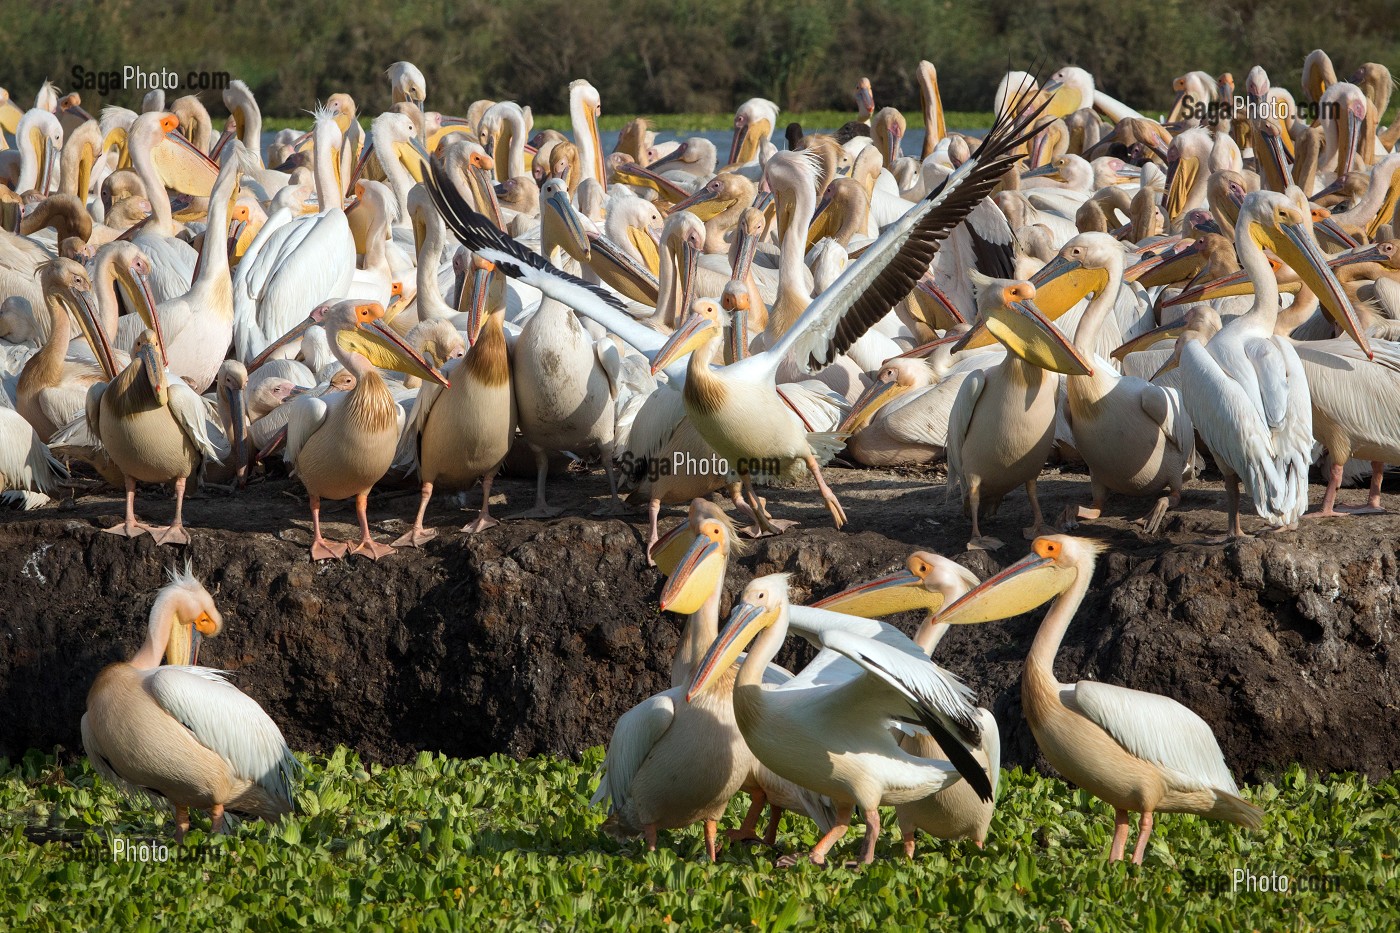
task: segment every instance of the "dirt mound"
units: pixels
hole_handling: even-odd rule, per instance
[[[205,643],[200,662],[235,672],[238,685],[267,708],[296,749],[324,749],[343,742],[370,759],[393,762],[426,748],[457,755],[574,753],[606,740],[618,715],[665,685],[681,621],[656,609],[661,577],[644,563],[644,522],[576,517],[601,502],[607,487],[597,475],[552,480],[552,501],[570,510],[556,522],[510,521],[470,539],[450,531],[468,518],[442,496],[428,515],[443,536],[421,552],[316,566],[306,559],[307,515],[294,482],[273,479],[233,498],[211,493],[186,503],[193,543],[182,551],[100,533],[121,516],[118,498],[92,494],[71,505],[0,517],[0,738],[0,756],[60,745],[75,755],[87,688],[101,665],[130,655],[141,642],[152,595],[175,559],[188,557],[222,607],[226,633]],[[1388,651],[1400,598],[1400,517],[1389,515],[1308,522],[1302,531],[1212,547],[1196,542],[1224,527],[1214,486],[1192,488],[1161,539],[1145,539],[1131,522],[1146,504],[1114,500],[1113,516],[1080,530],[1109,541],[1089,599],[1067,637],[1057,670],[1064,680],[1091,678],[1171,695],[1209,721],[1237,773],[1258,777],[1297,761],[1321,771],[1356,770],[1379,776],[1400,766],[1393,683],[1400,666]],[[1013,494],[986,529],[1009,543],[997,554],[963,552],[968,527],[935,476],[832,469],[831,476],[853,522],[836,532],[812,488],[774,490],[773,513],[804,523],[780,538],[753,542],[730,575],[731,593],[756,574],[790,571],[796,595],[817,597],[897,566],[915,545],[953,555],[984,575],[1026,553],[1019,529],[1029,518],[1023,495]],[[1044,765],[1021,715],[1018,681],[1037,617],[954,630],[939,649],[938,661],[965,678],[1001,722],[1006,764]],[[417,501],[412,491],[388,489],[371,500],[379,535],[399,534]],[[1087,497],[1084,476],[1047,474],[1040,485],[1047,516]],[[529,504],[533,484],[505,479],[502,515]],[[139,515],[165,520],[171,503],[143,493]],[[350,538],[349,512],[330,513],[328,535]],[[801,663],[801,652],[790,646],[786,662]]]

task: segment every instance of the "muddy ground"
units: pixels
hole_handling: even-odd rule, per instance
[[[392,763],[427,748],[455,755],[573,753],[606,741],[619,714],[665,685],[681,621],[656,609],[662,578],[644,562],[645,518],[588,518],[606,498],[606,481],[597,473],[551,481],[551,502],[567,509],[560,519],[510,521],[470,539],[453,530],[475,515],[477,492],[465,513],[447,495],[436,498],[427,522],[444,533],[423,551],[313,566],[307,557],[309,519],[301,486],[283,477],[258,482],[236,497],[209,490],[186,502],[192,544],[182,550],[100,533],[122,516],[119,496],[90,491],[63,505],[0,516],[0,757],[32,747],[79,754],[78,726],[88,687],[101,665],[129,656],[142,641],[151,598],[173,560],[189,558],[224,611],[225,633],[204,643],[200,662],[235,672],[236,683],[269,711],[295,749],[325,750],[344,742],[369,759]],[[1320,772],[1352,770],[1379,776],[1400,767],[1395,691],[1400,659],[1390,654],[1400,597],[1400,515],[1309,520],[1302,531],[1211,547],[1200,542],[1224,528],[1219,482],[1197,481],[1159,539],[1147,539],[1132,522],[1147,504],[1115,498],[1107,517],[1079,530],[1109,541],[1089,599],[1068,635],[1056,668],[1061,679],[1091,678],[1170,695],[1196,710],[1211,725],[1236,773],[1257,780],[1297,761]],[[815,598],[896,567],[914,547],[937,549],[985,575],[1027,553],[1019,530],[1030,520],[1025,495],[1014,493],[984,530],[1008,542],[995,554],[963,551],[968,531],[957,502],[945,500],[942,474],[833,469],[828,472],[851,520],[836,532],[811,483],[768,493],[773,513],[802,523],[784,536],[753,542],[730,572],[730,594],[756,574],[788,570],[798,596]],[[955,631],[942,642],[937,660],[966,679],[1001,722],[1006,765],[1044,765],[1021,715],[1017,678],[1039,615]],[[382,540],[401,534],[416,505],[416,490],[383,485],[371,498],[371,524]],[[1039,483],[1047,516],[1088,498],[1084,475],[1051,470]],[[502,516],[529,506],[534,486],[529,480],[501,479],[494,507]],[[150,521],[167,522],[174,504],[167,492],[143,488],[137,512]],[[327,513],[329,537],[350,538],[354,513],[341,503]],[[1390,478],[1384,504],[1400,511],[1400,483]],[[663,531],[684,514],[674,508],[663,515]],[[1361,502],[1363,492],[1345,489],[1343,501]]]

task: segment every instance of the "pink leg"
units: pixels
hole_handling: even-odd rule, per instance
[[[813,864],[824,865],[826,861],[826,857],[830,850],[845,834],[848,830],[853,810],[852,805],[842,805],[837,808],[837,819],[832,829],[822,837],[807,857]],[[781,858],[777,863],[779,867],[790,867],[798,863],[803,857],[795,855],[788,855]]]
[[[1130,826],[1128,812],[1120,809],[1115,809],[1115,828],[1110,856],[1110,862],[1117,861],[1123,858]]]
[[[781,817],[784,811],[781,807],[770,806],[770,817],[767,829],[765,833],[763,841],[766,846],[772,847],[776,846],[777,835],[779,830]]]
[[[711,863],[717,862],[718,851],[717,832],[717,820],[704,820],[703,823],[706,851]]]
[[[464,533],[475,534],[499,524],[497,520],[491,517],[489,511],[489,503],[491,486],[494,478],[494,473],[489,473],[482,478],[482,504],[478,518],[461,529]]]
[[[1153,827],[1153,815],[1151,810],[1143,812],[1140,820],[1139,833],[1133,859],[1134,864],[1142,864]]]
[[[134,511],[134,505],[136,489],[136,480],[131,477],[125,477],[126,491],[126,515],[123,523],[103,530],[109,533],[133,538],[148,532],[149,528],[137,520]]]
[[[372,538],[367,519],[367,501],[368,491],[356,495],[356,510],[362,534],[361,540],[350,549],[349,553],[367,556],[376,561],[383,557],[393,553],[392,547],[375,542]]]
[[[755,790],[751,796],[751,804],[739,828],[728,831],[727,836],[733,842],[757,841],[757,826],[766,802],[766,796],[762,790]]]
[[[177,806],[174,808],[176,828],[175,839],[177,844],[182,842],[190,827],[189,809],[186,807]]]
[[[316,561],[334,559],[343,559],[347,550],[347,545],[342,543],[330,542],[323,538],[320,525],[320,497],[313,494],[309,498],[313,529],[313,540],[311,548],[311,560]]]
[[[866,865],[872,864],[875,859],[876,846],[881,830],[881,825],[878,807],[872,807],[864,810],[864,814],[866,825],[866,833],[862,853],[861,862]]]
[[[211,828],[213,832],[220,833],[224,831],[225,819],[224,806],[221,804],[215,804],[211,811],[211,815],[212,819]]]
[[[182,477],[175,480],[176,508],[174,519],[171,525],[161,531],[152,534],[158,544],[185,545],[189,544],[189,536],[183,529],[182,509],[186,486],[186,479]]]
[[[814,477],[824,500],[833,518],[835,527],[839,529],[846,523],[847,519],[844,510],[839,501],[827,484],[815,456],[809,454],[805,459],[807,465]]]
[[[656,566],[652,554],[652,550],[659,540],[659,532],[658,525],[661,502],[659,498],[653,498],[649,501],[648,510],[650,527],[646,550],[648,566]]]
[[[418,548],[428,541],[436,537],[436,531],[425,529],[423,524],[426,511],[433,492],[433,484],[429,482],[423,482],[420,491],[420,503],[412,529],[391,543],[393,547],[409,547]]]
[[[647,846],[648,852],[655,852],[657,847],[657,824],[645,824],[643,828],[643,833]]]

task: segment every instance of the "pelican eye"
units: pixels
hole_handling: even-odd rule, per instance
[[[1051,540],[1042,538],[1037,540],[1033,545],[1033,549],[1037,555],[1043,558],[1051,559],[1057,557],[1061,551],[1061,546],[1058,542]]]

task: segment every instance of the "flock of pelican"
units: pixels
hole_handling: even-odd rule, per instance
[[[308,492],[313,560],[384,556],[435,537],[425,522],[434,492],[483,489],[473,533],[492,526],[491,483],[503,468],[535,471],[534,517],[559,514],[546,493],[560,460],[595,461],[608,476],[612,511],[646,503],[649,559],[671,570],[662,606],[692,616],[671,687],[619,722],[601,791],[617,831],[644,834],[701,820],[713,855],[718,815],[739,788],[757,802],[742,832],[754,831],[762,804],[809,813],[826,833],[810,857],[821,862],[858,809],[871,829],[863,857],[873,857],[881,804],[896,805],[902,825],[982,840],[991,811],[998,757],[995,721],[928,658],[947,624],[983,622],[1056,600],[1027,662],[1024,707],[1048,760],[1118,811],[1114,857],[1124,854],[1128,811],[1142,811],[1139,860],[1156,811],[1198,812],[1254,826],[1205,725],[1172,701],[1089,682],[1059,685],[1051,671],[1055,648],[1090,581],[1096,546],[1057,534],[1100,517],[1111,494],[1145,500],[1144,532],[1154,535],[1209,457],[1224,477],[1228,537],[1242,536],[1240,485],[1269,530],[1294,529],[1309,507],[1309,467],[1325,454],[1327,485],[1316,515],[1379,510],[1384,466],[1400,462],[1399,124],[1382,127],[1393,84],[1385,66],[1365,62],[1344,82],[1320,50],[1301,72],[1307,108],[1255,66],[1238,94],[1232,75],[1183,74],[1172,113],[1157,121],[1102,92],[1084,69],[1008,74],[995,93],[995,124],[981,139],[946,129],[934,66],[919,65],[925,142],[919,155],[903,153],[906,118],[861,83],[854,120],[832,134],[780,126],[778,105],[756,97],[738,107],[728,156],[702,137],[663,142],[638,118],[603,152],[598,92],[584,79],[569,85],[571,135],[535,128],[528,106],[480,100],[459,117],[429,110],[426,77],[407,61],[390,67],[390,107],[362,124],[356,102],[340,93],[316,108],[312,130],[264,135],[256,98],[241,81],[225,90],[222,134],[199,98],[148,95],[141,113],[108,107],[97,118],[47,84],[26,112],[0,89],[0,326],[0,488],[27,507],[40,506],[78,464],[126,494],[126,517],[108,532],[186,544],[182,502],[191,481],[241,487],[277,450]],[[760,486],[810,476],[838,528],[847,515],[822,469],[840,453],[871,466],[947,462],[948,489],[961,494],[972,549],[1005,547],[984,530],[1004,496],[1026,490],[1034,555],[980,584],[946,559],[916,553],[905,576],[807,608],[792,605],[783,578],[754,580],[721,628],[718,581],[738,542],[730,516],[704,500],[721,492],[753,536],[782,533],[792,522],[770,514]],[[160,653],[181,655],[182,627],[219,628],[206,593],[181,576],[139,656],[98,679],[84,731],[100,767],[181,807],[273,813],[287,804],[285,743],[263,723],[255,756],[196,723],[234,695],[202,668],[166,689]],[[419,505],[410,528],[391,544],[373,539],[368,494],[385,480],[417,482]],[[1046,520],[1035,485],[1050,458],[1085,464],[1089,503]],[[360,536],[353,544],[326,539],[321,502],[354,499]],[[137,518],[138,484],[171,484],[176,506],[167,526]],[[819,659],[795,677],[770,662],[791,630],[820,647]],[[873,619],[893,604],[937,612],[913,641]],[[660,508],[698,501],[678,533],[659,535]],[[1370,473],[1366,506],[1338,505],[1342,481]],[[168,749],[200,774],[160,769],[157,731]]]

